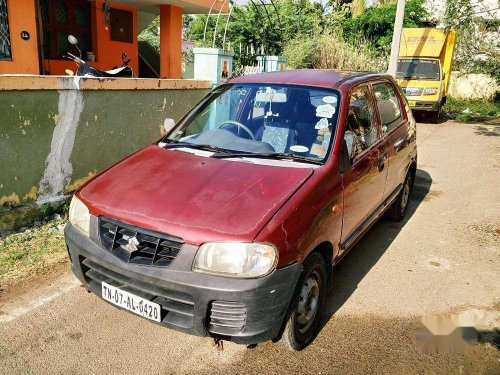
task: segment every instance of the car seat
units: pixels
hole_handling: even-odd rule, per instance
[[[297,132],[297,142],[296,144],[305,146],[310,149],[317,136],[318,132],[315,126],[319,119],[316,115],[316,107],[313,106],[310,101],[309,93],[299,91],[297,95],[295,108],[291,111],[290,110],[289,122],[294,125]]]
[[[280,153],[287,152],[291,146],[296,145],[297,132],[293,129],[291,129],[284,125],[279,123],[269,123],[260,128],[256,135],[256,139],[260,140],[269,144],[273,147],[275,151]]]

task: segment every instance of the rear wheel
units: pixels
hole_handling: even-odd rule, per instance
[[[406,215],[408,208],[410,194],[412,190],[413,183],[413,178],[412,173],[409,172],[406,177],[401,190],[398,196],[389,209],[387,213],[390,220],[397,221],[402,221]]]
[[[318,253],[312,253],[303,264],[304,268],[298,282],[294,298],[291,303],[291,313],[283,334],[282,340],[290,349],[297,350],[302,350],[314,339],[319,329],[322,308],[325,300],[327,283],[326,266],[323,257]]]

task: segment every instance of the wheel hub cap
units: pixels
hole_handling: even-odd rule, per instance
[[[301,290],[299,297],[299,301],[297,311],[297,318],[298,330],[302,333],[308,330],[313,321],[317,311],[319,298],[319,286],[317,281],[314,275],[310,275],[305,281]]]

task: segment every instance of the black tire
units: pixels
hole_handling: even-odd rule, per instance
[[[397,197],[388,210],[387,213],[388,218],[393,221],[402,221],[406,215],[410,199],[410,195],[413,187],[413,176],[411,172],[409,172],[406,177],[401,190]]]
[[[437,111],[429,112],[429,114],[430,122],[434,124],[438,124],[440,120],[442,112],[442,108],[440,105]]]
[[[297,287],[290,305],[290,314],[281,339],[284,344],[290,349],[300,351],[310,344],[317,334],[320,326],[322,312],[327,290],[327,278],[325,261],[320,253],[312,253],[303,264],[303,270],[297,283]],[[314,313],[309,308],[314,304]],[[307,319],[309,315],[310,319]]]

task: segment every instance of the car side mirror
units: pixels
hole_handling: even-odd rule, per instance
[[[340,151],[338,165],[339,163],[339,170],[341,174],[347,171],[348,171],[351,166],[351,162],[348,149],[346,140],[342,138],[342,142]]]
[[[175,122],[172,118],[166,118],[164,121],[163,125],[165,132],[165,134],[169,134],[171,130],[175,127],[176,123]]]
[[[443,81],[446,77],[446,73],[444,72],[443,72],[442,77]]]

